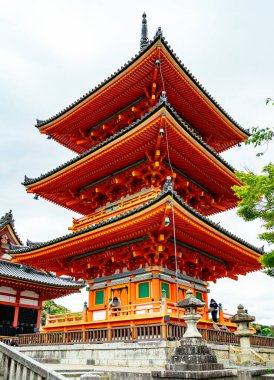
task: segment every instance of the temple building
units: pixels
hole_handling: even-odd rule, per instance
[[[227,277],[237,280],[237,276],[246,274],[260,269],[259,258],[263,252],[208,219],[210,215],[234,208],[238,200],[230,187],[240,184],[231,165],[221,157],[220,153],[246,140],[249,134],[228,115],[179,60],[164,38],[160,27],[152,41],[148,40],[146,14],[142,21],[140,52],[112,75],[84,96],[56,115],[44,121],[38,120],[36,127],[43,134],[77,153],[75,158],[37,178],[25,178],[24,182],[27,192],[80,214],[79,219],[74,219],[69,234],[50,241],[10,251],[15,262],[33,266],[62,275],[69,275],[88,282],[89,300],[85,316],[76,323],[65,323],[53,317],[47,326],[47,330],[74,329],[83,326],[90,328],[136,324],[151,324],[167,320],[174,322],[178,321],[177,301],[183,298],[187,289],[191,288],[198,299],[208,302],[208,282]],[[113,310],[108,303],[115,297],[120,301],[119,307]],[[213,325],[204,309],[202,324],[207,326]]]
[[[10,248],[22,247],[22,244],[14,228],[14,222],[11,210],[0,219],[0,336],[13,336],[19,334],[33,333],[39,329],[41,316],[42,301],[57,298],[77,292],[84,285],[81,283],[76,283],[69,279],[59,278],[49,272],[38,270],[30,266],[11,262],[11,256],[7,253]],[[27,243],[31,246],[31,242]]]

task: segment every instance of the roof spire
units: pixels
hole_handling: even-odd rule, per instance
[[[140,46],[140,50],[143,51],[145,49],[149,42],[148,35],[148,30],[146,17],[146,13],[144,12],[142,16],[142,26],[141,33]]]

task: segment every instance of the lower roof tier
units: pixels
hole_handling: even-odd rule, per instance
[[[194,208],[207,215],[236,206],[237,199],[230,187],[240,184],[231,167],[222,159],[194,133],[188,127],[168,105],[159,104],[140,120],[117,134],[102,144],[79,156],[58,168],[35,179],[26,178],[25,183],[28,192],[36,194],[50,201],[85,215],[91,214],[95,208],[102,206],[108,202],[116,201],[120,198],[136,193],[142,189],[152,186],[161,188],[167,174],[175,177],[174,183],[176,191]],[[191,186],[187,188],[190,182]]]
[[[0,287],[10,287],[25,290],[32,290],[36,291],[41,295],[42,299],[50,299],[57,298],[77,292],[85,285],[83,282],[76,282],[71,278],[63,278],[57,277],[52,273],[38,270],[33,267],[11,262],[11,256],[7,253],[11,247],[18,249],[22,248],[22,243],[16,233],[14,226],[14,222],[12,212],[10,211],[0,218]]]
[[[81,288],[84,287],[85,283],[81,282],[76,283],[73,278],[64,278],[56,277],[54,274],[35,269],[31,267],[3,260],[0,260],[0,286],[11,286],[23,290],[33,290],[41,294],[42,299],[50,299],[62,297],[80,291]]]
[[[42,244],[11,251],[14,261],[37,266],[44,269],[54,271],[58,274],[71,274],[77,278],[83,278],[88,280],[117,273],[155,265],[172,270],[178,267],[179,272],[204,281],[213,281],[222,277],[229,277],[237,279],[237,275],[259,270],[261,266],[259,261],[262,251],[252,246],[223,229],[188,206],[185,202],[169,189],[162,192],[153,199],[141,205],[126,212],[110,218],[81,230]]]

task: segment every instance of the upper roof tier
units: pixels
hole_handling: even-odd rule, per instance
[[[37,126],[41,133],[46,134],[68,148],[78,153],[83,153],[101,141],[117,131],[117,123],[122,128],[128,125],[128,120],[133,121],[135,117],[142,116],[142,112],[135,115],[128,115],[129,109],[137,103],[146,102],[146,110],[155,104],[163,90],[165,90],[168,102],[173,106],[178,114],[182,117],[200,134],[204,141],[218,152],[223,151],[246,139],[249,135],[247,131],[240,127],[203,87],[176,56],[160,32],[154,39],[138,54],[111,76],[65,109],[45,121],[37,120]]]
[[[197,135],[190,128],[172,109],[169,105],[160,103],[140,119],[110,138],[65,164],[35,179],[25,178],[25,184],[28,192],[37,194],[50,201],[85,215],[90,214],[94,209],[105,204],[119,199],[116,195],[120,197],[139,191],[150,186],[161,187],[167,175],[176,175],[175,189],[186,201],[188,194],[183,195],[188,185],[183,186],[183,182],[191,182],[193,189],[192,196],[195,192],[204,205],[198,210],[206,215],[236,206],[237,200],[230,187],[241,184],[233,172],[233,168],[229,165]],[[121,187],[125,194],[119,194],[119,182],[125,180]],[[189,202],[191,206],[197,209],[196,205]]]

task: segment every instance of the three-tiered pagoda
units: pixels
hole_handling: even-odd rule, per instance
[[[56,115],[45,121],[36,121],[40,132],[77,153],[77,157],[35,179],[25,178],[24,184],[28,192],[83,215],[78,219],[74,219],[69,234],[47,242],[11,252],[15,261],[55,272],[58,276],[64,274],[84,279],[88,282],[89,298],[86,320],[66,327],[70,329],[78,328],[81,323],[93,327],[110,325],[148,324],[169,319],[173,321],[177,320],[176,302],[184,297],[186,290],[192,288],[196,297],[207,302],[208,282],[227,277],[237,280],[237,276],[260,269],[259,258],[262,252],[206,218],[216,213],[234,208],[238,200],[230,187],[241,184],[230,165],[220,157],[220,153],[246,140],[249,135],[220,106],[184,66],[164,39],[160,27],[152,41],[148,41],[146,18],[144,13],[142,27],[140,52],[120,69],[90,92]],[[121,300],[120,308],[114,314],[109,307],[109,300],[115,297]],[[49,328],[60,330],[61,325],[56,319]],[[211,324],[205,312],[203,318],[204,324]]]

